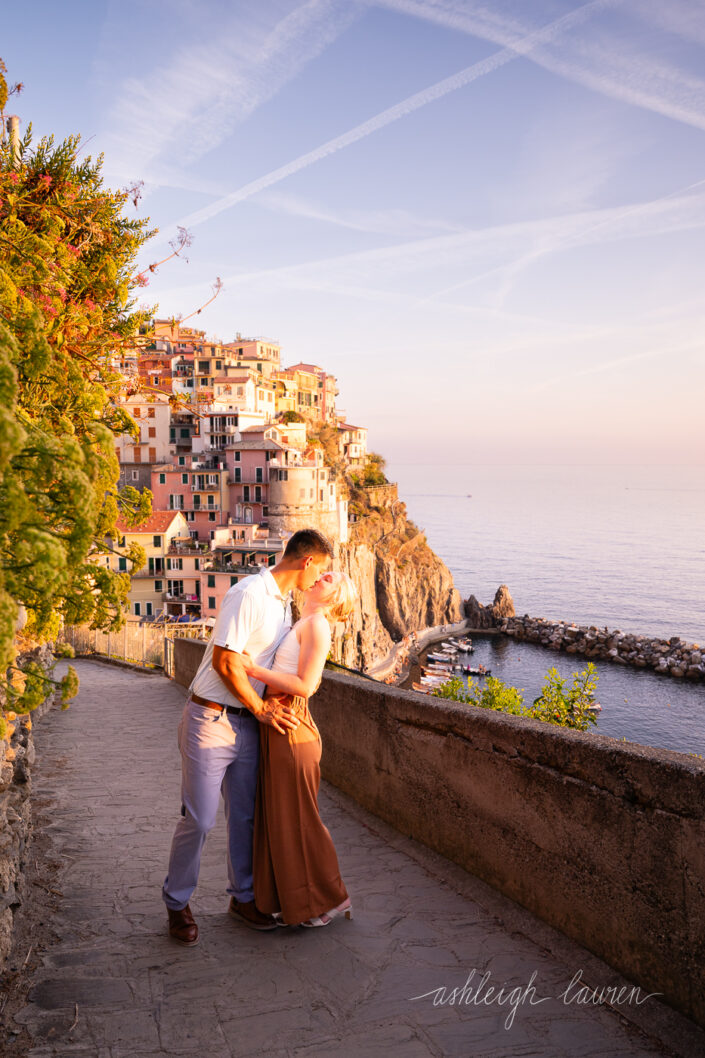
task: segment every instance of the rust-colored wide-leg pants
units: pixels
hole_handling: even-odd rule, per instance
[[[329,832],[320,818],[317,801],[320,779],[321,739],[304,698],[278,695],[279,698],[290,697],[300,723],[296,730],[281,734],[269,725],[260,724],[260,759],[256,810],[255,814],[253,863],[255,901],[258,909],[266,913],[281,912],[284,923],[293,925],[318,916],[342,903],[348,895],[341,878],[336,852]]]

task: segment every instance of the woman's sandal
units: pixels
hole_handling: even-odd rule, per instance
[[[349,899],[341,904],[318,917],[314,917],[299,924],[305,928],[312,928],[326,926],[330,924],[336,917],[343,916],[349,920],[353,918],[353,909]]]

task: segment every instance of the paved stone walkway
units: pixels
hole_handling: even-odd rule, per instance
[[[185,695],[182,689],[160,676],[139,674],[91,661],[77,662],[82,690],[68,712],[49,713],[36,727],[38,761],[34,780],[37,797],[51,800],[52,855],[62,863],[57,885],[63,896],[52,924],[60,939],[45,954],[26,1007],[17,1016],[35,1038],[31,1058],[64,1055],[76,1058],[152,1058],[157,1055],[215,1058],[331,1058],[472,1056],[476,1058],[628,1058],[701,1054],[703,1036],[655,1000],[622,1008],[627,1017],[606,1006],[585,1006],[559,998],[578,969],[592,988],[619,980],[606,966],[453,865],[392,831],[329,786],[322,792],[322,813],[334,836],[355,909],[354,921],[338,920],[326,929],[255,933],[226,917],[224,827],[221,820],[207,842],[200,885],[192,904],[201,929],[201,945],[190,949],[177,946],[166,934],[160,888],[180,801],[176,727]],[[536,992],[523,1000],[508,1028],[509,1004],[469,1002],[482,975],[489,974],[485,984],[526,992],[533,973]],[[447,1003],[435,1006],[431,993],[444,986]],[[476,975],[462,997],[460,991],[474,969]]]

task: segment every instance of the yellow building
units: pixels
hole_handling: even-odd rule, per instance
[[[130,593],[130,614],[137,617],[156,616],[165,608],[168,587],[167,579],[176,579],[167,568],[167,559],[174,544],[183,541],[184,545],[192,546],[186,517],[179,511],[153,511],[150,517],[138,526],[129,527],[119,518],[117,528],[121,535],[119,544],[126,547],[134,541],[144,548],[148,561],[141,570],[133,575]],[[110,554],[109,567],[116,571],[129,572],[129,564],[126,558]]]

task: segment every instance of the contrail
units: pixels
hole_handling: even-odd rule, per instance
[[[317,148],[262,176],[205,207],[190,214],[177,223],[181,226],[192,228],[210,219],[223,211],[379,130],[401,118],[494,71],[516,58],[526,54],[539,44],[544,44],[587,19],[597,11],[613,5],[619,0],[592,0],[587,3],[485,59],[411,96],[343,134],[328,141]]]

